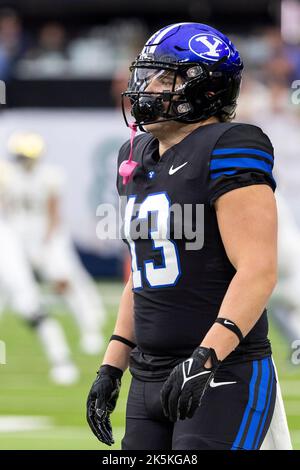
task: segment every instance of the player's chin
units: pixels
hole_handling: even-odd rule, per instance
[[[147,132],[154,133],[157,131],[159,131],[165,127],[167,121],[158,120],[160,119],[158,118],[157,117],[157,121],[148,124],[144,124],[143,127]]]

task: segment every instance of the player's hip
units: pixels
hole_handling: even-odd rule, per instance
[[[124,442],[130,446],[130,423],[141,423],[144,427],[149,423],[156,423],[156,428],[160,426],[164,427],[164,432],[170,432],[169,440],[173,449],[181,450],[186,449],[258,449],[263,441],[270,424],[273,413],[276,395],[276,378],[271,356],[238,364],[225,364],[220,367],[208,387],[202,400],[201,404],[192,419],[180,420],[172,425],[164,415],[160,401],[160,391],[164,381],[150,382],[133,378],[130,389],[127,406],[127,431]],[[134,442],[141,448],[147,449],[147,442]]]

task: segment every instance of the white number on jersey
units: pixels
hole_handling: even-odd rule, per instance
[[[150,233],[153,249],[160,251],[162,259],[162,266],[156,266],[152,260],[145,260],[143,268],[144,274],[150,287],[165,287],[175,285],[180,276],[180,263],[175,242],[168,239],[168,225],[170,213],[170,201],[166,193],[149,194],[141,204],[137,216],[137,220],[148,219],[149,214],[157,213],[157,223],[155,228],[151,227]],[[135,244],[130,235],[130,228],[136,196],[129,197],[125,212],[125,217],[124,230],[125,236],[130,246],[132,261],[133,285],[135,289],[142,288],[142,278],[141,273],[142,269],[138,267],[138,262],[136,254]]]

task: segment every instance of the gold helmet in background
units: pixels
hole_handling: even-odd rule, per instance
[[[9,153],[15,156],[27,158],[33,161],[39,159],[43,152],[45,148],[45,144],[43,138],[39,134],[31,132],[15,132],[9,138],[7,146]]]

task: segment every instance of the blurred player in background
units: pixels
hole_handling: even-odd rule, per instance
[[[88,354],[100,353],[103,343],[103,338],[101,332],[101,327],[105,319],[105,310],[101,299],[92,280],[83,267],[73,247],[71,240],[62,224],[60,213],[61,197],[64,179],[61,169],[44,163],[40,159],[44,151],[44,141],[40,135],[28,132],[22,133],[16,132],[9,138],[8,147],[11,158],[11,169],[9,181],[7,182],[3,196],[7,219],[20,238],[25,252],[26,257],[32,268],[42,280],[51,283],[56,294],[62,296],[74,316],[79,328],[81,349]]]
[[[55,383],[63,385],[69,385],[78,380],[79,373],[76,367],[73,363],[70,357],[70,352],[62,329],[58,322],[53,317],[52,319],[41,305],[41,300],[39,290],[28,263],[20,240],[17,234],[6,221],[1,210],[0,217],[0,292],[3,304],[7,301],[12,309],[25,320],[26,324],[32,328],[37,333],[49,362],[51,366],[50,377]],[[3,202],[3,191],[8,183],[11,181],[11,166],[6,162],[2,161],[0,167],[0,201]]]
[[[300,284],[300,231],[294,215],[291,209],[283,195],[277,191],[276,197],[278,209],[278,225],[279,229],[278,233],[279,275],[279,281],[273,295],[273,307],[272,311],[274,318],[279,326],[281,331],[291,343],[296,340],[300,340],[300,292],[299,288]]]

